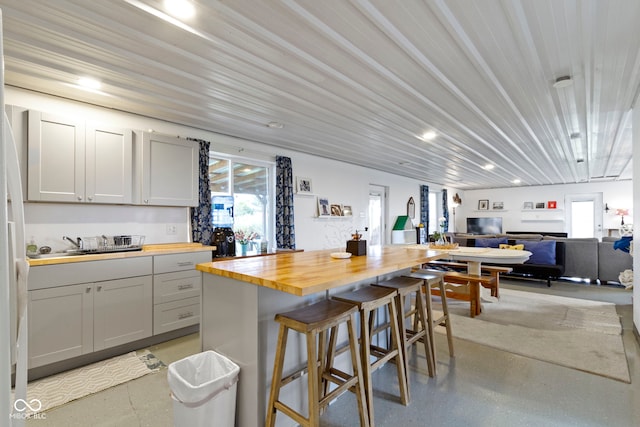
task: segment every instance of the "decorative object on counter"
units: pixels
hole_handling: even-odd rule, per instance
[[[366,255],[366,240],[348,240],[347,243],[346,251],[356,256],[359,256]]]
[[[252,243],[254,239],[261,237],[255,232],[246,232],[242,230],[235,231],[235,240],[240,246],[242,256],[246,256],[247,254],[248,245]]]
[[[478,210],[488,210],[489,208],[489,200],[485,199],[481,200],[479,200],[478,205]]]
[[[429,245],[431,248],[444,250],[445,249],[454,249],[458,247],[458,243],[454,243],[447,240],[445,228],[446,224],[446,218],[441,216],[438,220],[439,230],[433,234],[434,242]]]
[[[333,258],[339,259],[343,259],[350,258],[352,255],[352,253],[348,252],[334,252],[329,255]]]

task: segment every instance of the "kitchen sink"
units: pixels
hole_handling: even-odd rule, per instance
[[[63,252],[52,253],[42,254],[32,254],[26,255],[29,257],[27,258],[35,259],[39,259],[54,258],[71,256],[84,255],[82,252],[76,251],[67,251]]]

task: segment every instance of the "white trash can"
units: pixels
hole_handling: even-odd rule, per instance
[[[226,357],[213,351],[206,351],[182,359],[170,364],[168,368],[168,381],[173,401],[174,423],[175,427],[192,426],[233,427],[235,423],[236,391],[240,367]]]

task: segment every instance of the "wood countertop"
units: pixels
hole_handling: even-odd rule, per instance
[[[28,262],[30,266],[39,266],[90,261],[96,261],[158,255],[162,255],[178,253],[200,252],[207,251],[213,251],[217,248],[214,246],[206,246],[199,243],[170,243],[166,244],[155,244],[143,245],[142,250],[125,252],[117,252],[97,254],[69,255],[64,255],[57,257],[55,255],[44,258],[28,258]]]
[[[203,272],[226,277],[285,292],[299,296],[309,295],[363,280],[372,279],[378,276],[392,273],[444,257],[446,253],[425,249],[419,249],[402,246],[387,246],[377,253],[370,253],[364,256],[353,256],[347,259],[334,259],[329,255],[333,252],[338,252],[342,250],[327,250],[284,253],[274,256],[246,258],[235,260],[220,261],[198,264],[195,269]]]

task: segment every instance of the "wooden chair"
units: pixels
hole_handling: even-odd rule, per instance
[[[434,326],[445,326],[448,344],[449,356],[454,357],[453,339],[445,289],[445,285],[442,272],[425,269],[414,269],[407,277],[416,278],[423,280],[423,290],[427,320],[427,335],[431,342],[432,359],[434,375],[437,375],[437,364],[434,331]],[[432,308],[432,295],[430,291],[433,287],[437,287],[443,296],[441,296],[443,315],[437,318],[434,316]],[[419,320],[417,316],[414,320]]]
[[[379,286],[396,290],[396,302],[402,347],[404,353],[405,371],[407,378],[407,386],[410,393],[408,354],[410,347],[420,341],[424,343],[425,355],[429,376],[435,376],[434,365],[434,358],[431,346],[432,341],[428,334],[428,319],[423,292],[423,279],[401,276],[376,283],[374,286]],[[411,301],[407,306],[406,302],[407,298],[413,298],[416,304],[412,308]],[[416,322],[412,322],[414,315],[419,320]]]
[[[396,291],[392,289],[372,286],[366,286],[355,291],[343,293],[330,297],[337,301],[353,304],[360,310],[360,347],[365,390],[369,412],[369,422],[373,425],[374,415],[372,373],[388,361],[394,360],[397,370],[400,399],[404,405],[409,405],[410,397],[407,384],[404,357],[404,353],[401,348],[400,327],[398,320],[398,314],[395,301]],[[375,312],[382,307],[387,308],[390,321],[392,337],[387,348],[372,345],[371,340],[374,328]]]
[[[274,364],[274,368],[267,413],[266,427],[274,427],[278,410],[304,426],[318,427],[321,410],[341,394],[350,389],[355,392],[357,398],[361,427],[370,427],[369,414],[365,394],[363,374],[357,340],[357,332],[355,327],[357,306],[334,300],[324,300],[314,304],[285,313],[277,314],[274,320],[280,323],[280,328]],[[288,333],[290,329],[306,336],[308,385],[308,418],[304,416],[279,400],[280,389],[301,376],[301,370],[282,378]],[[339,325],[346,323],[348,331],[353,374],[350,375],[333,367],[336,339]],[[326,393],[328,382],[338,385],[332,392]],[[330,331],[330,335],[327,348],[327,331]]]

